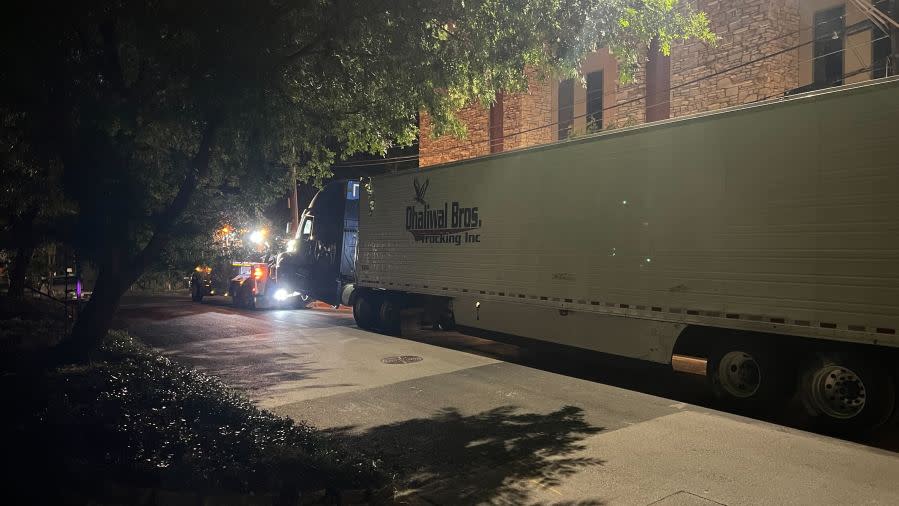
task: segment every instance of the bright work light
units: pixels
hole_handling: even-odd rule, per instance
[[[250,235],[250,241],[256,244],[259,244],[263,242],[266,234],[264,230],[255,230]]]

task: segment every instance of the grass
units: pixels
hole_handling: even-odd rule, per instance
[[[313,428],[259,409],[241,395],[212,377],[179,365],[143,346],[125,332],[111,332],[103,345],[102,360],[89,365],[46,369],[25,366],[5,367],[0,386],[7,397],[4,410],[4,438],[12,443],[12,481],[20,488],[44,493],[75,494],[92,497],[109,484],[201,493],[270,494],[287,499],[308,491],[382,488],[391,482],[377,460],[361,455],[321,435]],[[24,331],[21,320],[13,325],[15,333]],[[0,327],[10,327],[5,320]]]

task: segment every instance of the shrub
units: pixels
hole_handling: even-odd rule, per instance
[[[4,389],[17,395],[12,416],[12,436],[23,459],[20,479],[50,474],[61,489],[98,490],[109,480],[137,487],[155,487],[196,492],[214,492],[294,494],[298,491],[380,488],[390,480],[376,460],[354,453],[320,434],[313,428],[259,409],[241,395],[210,376],[178,365],[137,342],[124,332],[111,332],[103,346],[105,360],[88,366],[67,367],[30,375],[19,373],[4,376]]]

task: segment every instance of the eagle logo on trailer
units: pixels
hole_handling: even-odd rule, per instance
[[[428,188],[429,184],[429,179],[425,181],[423,185],[419,183],[417,178],[413,180],[413,184],[415,191],[416,196],[415,201],[420,203],[423,205],[427,205],[427,203],[424,199],[424,196]]]
[[[464,206],[458,201],[445,201],[442,206],[431,207],[424,198],[429,186],[429,178],[422,185],[417,178],[413,178],[412,185],[414,189],[414,203],[406,208],[405,225],[407,230],[412,236],[415,242],[426,244],[450,244],[457,245],[480,242],[480,234],[472,232],[479,230],[482,224],[477,206]]]

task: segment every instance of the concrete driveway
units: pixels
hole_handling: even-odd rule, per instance
[[[383,456],[383,464],[397,473],[404,487],[402,501],[413,504],[622,504],[645,505],[766,504],[899,504],[899,456],[892,451],[806,432],[697,405],[708,402],[694,378],[679,376],[657,366],[617,362],[565,350],[539,349],[456,334],[425,331],[410,337],[397,338],[359,330],[348,312],[329,310],[238,311],[223,303],[194,304],[184,297],[142,297],[125,299],[119,324],[181,363],[205,370],[244,392],[261,406],[281,415],[308,422],[361,449]]]

